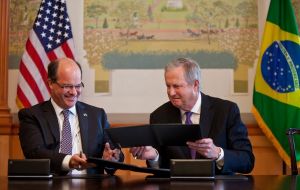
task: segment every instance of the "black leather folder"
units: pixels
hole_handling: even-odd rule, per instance
[[[87,161],[89,163],[93,163],[99,166],[110,168],[113,168],[123,170],[128,170],[136,172],[147,173],[152,174],[158,177],[170,177],[170,170],[168,169],[159,169],[151,168],[141,167],[134,165],[127,164],[119,162],[105,160],[100,158],[90,157],[89,157]]]
[[[120,147],[125,148],[139,146],[186,146],[186,141],[194,141],[198,139],[202,138],[201,133],[201,129],[199,125],[171,124],[153,124],[151,125],[130,126],[124,127],[117,127],[105,129],[107,133],[112,140],[114,142],[120,145]]]

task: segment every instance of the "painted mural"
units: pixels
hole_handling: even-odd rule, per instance
[[[169,61],[179,57],[190,57],[198,61],[201,68],[222,69],[230,69],[234,70],[234,77],[233,85],[234,92],[241,93],[247,93],[248,89],[248,68],[253,67],[257,54],[258,46],[257,11],[256,0],[141,0],[85,0],[85,47],[89,62],[96,70],[96,77],[95,86],[96,92],[109,92],[109,72],[114,69],[162,69]]]
[[[257,9],[256,0],[138,0],[84,0],[84,47],[87,53],[86,57],[91,67],[95,68],[95,93],[106,93],[110,91],[110,72],[115,69],[142,69],[161,69],[171,60],[182,56],[195,58],[202,68],[221,69],[233,69],[233,93],[248,93],[248,69],[254,66],[258,52]],[[34,22],[41,0],[10,0],[9,69],[18,69],[19,62],[22,55],[29,31]],[[297,18],[299,20],[300,1],[293,0]]]

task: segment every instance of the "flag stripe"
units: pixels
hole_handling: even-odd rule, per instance
[[[40,102],[44,101],[43,97],[38,86],[36,82],[28,70],[23,62],[24,61],[21,61],[20,68],[20,70],[25,80],[29,85],[38,101]]]
[[[54,50],[47,53],[49,59],[52,60],[56,60],[58,58],[55,53]]]
[[[23,77],[23,75],[20,75],[19,78],[20,82],[18,88],[20,88],[25,96],[26,96],[26,98],[30,105],[34,105],[34,104],[38,103],[37,98],[34,96],[32,95],[34,94],[32,90],[27,82]],[[26,95],[28,94],[31,94],[31,96]]]
[[[49,91],[48,87],[47,82],[45,82],[40,74],[39,70],[38,69],[28,53],[25,51],[22,58],[21,63],[22,64],[23,64],[26,66],[27,70],[30,74],[30,77],[34,78],[35,83],[37,83],[39,87],[40,88],[35,90],[37,90],[42,94],[43,100],[47,100],[45,99],[49,98]],[[20,68],[20,72],[25,76],[22,70]],[[29,85],[31,85],[30,82]],[[44,77],[46,77],[45,75]]]
[[[67,41],[68,47],[66,47],[70,50],[67,50],[71,52],[66,54],[69,55],[67,56],[73,57],[74,60],[77,60],[76,54],[75,43],[74,45],[74,40],[69,40]]]
[[[39,73],[44,81],[46,85],[47,83],[46,81],[47,77],[47,73],[43,65],[43,63],[40,57],[37,53],[30,40],[28,40],[26,44],[26,48],[27,52],[30,52],[30,56],[33,61],[33,62],[37,68],[39,72]]]
[[[40,55],[36,54],[35,49],[29,41],[28,45],[30,46],[24,53],[21,61],[25,64],[31,74],[32,77],[35,78],[35,79],[42,88],[41,90],[42,92],[45,91],[45,95],[46,97],[49,92],[49,91],[46,79],[47,79],[47,73],[45,68],[43,65],[42,61],[39,56]]]
[[[17,86],[17,103],[19,107],[29,107],[31,105],[27,98],[20,87],[21,86]]]
[[[74,59],[74,57],[71,49],[70,48],[70,47],[67,42],[66,42],[61,45],[63,46],[61,46],[67,58],[68,57]],[[68,41],[70,41],[69,39]]]
[[[35,30],[31,30],[30,34],[30,38],[29,39],[32,45],[33,43],[34,45],[34,47],[41,60],[43,64],[44,69],[47,70],[47,67],[50,61],[46,53],[44,48],[38,38],[35,32],[33,31]]]
[[[66,55],[61,46],[55,49],[54,49],[53,53],[57,56],[55,57],[66,57]]]

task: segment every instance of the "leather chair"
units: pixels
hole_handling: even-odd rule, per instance
[[[286,135],[288,136],[289,145],[290,149],[291,168],[292,175],[298,175],[298,171],[296,157],[296,151],[295,147],[294,134],[300,134],[300,129],[294,128],[290,128],[286,131]]]

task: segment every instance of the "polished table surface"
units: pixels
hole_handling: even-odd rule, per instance
[[[257,189],[266,190],[273,189],[280,190],[295,189],[300,189],[300,181],[300,177],[296,176],[282,175],[277,176],[275,175],[255,175],[253,176],[246,176],[248,179],[234,179],[236,178],[228,179],[207,180],[187,181],[177,181],[165,179],[147,180],[142,176],[110,176],[94,178],[55,178],[48,180],[25,180],[15,179],[11,180],[6,177],[0,177],[0,189],[3,190],[9,189],[10,190],[18,189],[25,190],[34,190],[61,189],[65,190],[90,189],[110,189],[123,190],[127,189],[134,190],[169,190],[167,189],[176,190],[224,190],[228,189],[232,190],[237,189],[248,190]]]

